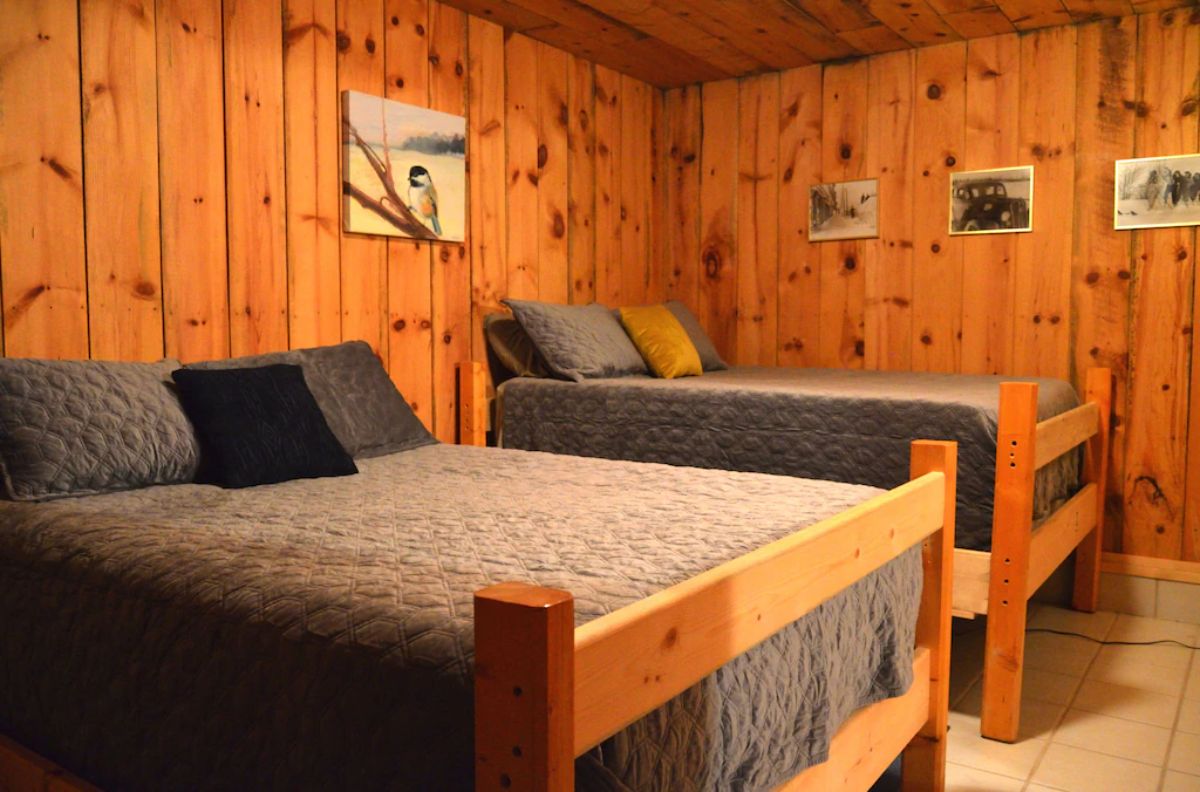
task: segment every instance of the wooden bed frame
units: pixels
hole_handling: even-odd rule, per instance
[[[992,552],[956,549],[952,613],[965,618],[988,614],[981,730],[985,737],[1010,742],[1017,740],[1028,599],[1073,551],[1076,556],[1073,605],[1077,610],[1095,611],[1098,597],[1113,374],[1104,367],[1087,371],[1084,405],[1045,421],[1037,422],[1038,386],[1031,382],[1002,383],[1000,394]],[[1033,531],[1034,473],[1079,444],[1086,444],[1084,487]],[[486,445],[488,406],[485,369],[481,363],[460,364],[460,431],[463,444]]]
[[[861,709],[844,723],[832,740],[828,762],[809,768],[779,788],[793,792],[868,789],[901,753],[903,787],[910,792],[940,792],[944,785],[947,722],[957,448],[954,443],[923,441],[912,443],[909,483],[576,629],[570,593],[518,583],[499,584],[477,592],[475,599],[475,762],[476,790],[573,791],[575,757],[659,706],[913,546],[923,543],[924,584],[917,623],[913,684],[905,694]],[[95,788],[24,748],[0,736],[0,789],[13,792],[95,792]]]

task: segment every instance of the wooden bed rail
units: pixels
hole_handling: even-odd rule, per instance
[[[487,377],[484,365],[479,362],[471,361],[456,364],[458,395],[458,445],[486,446],[488,423]]]
[[[1087,372],[1084,405],[1044,421],[1038,422],[1038,385],[1030,382],[1010,382],[1001,384],[992,539],[988,576],[987,626],[981,730],[985,737],[1011,742],[1018,737],[1028,598],[1072,552],[1076,552],[1073,604],[1076,609],[1093,611],[1097,608],[1103,522],[1112,381],[1110,369],[1094,368]],[[1083,488],[1033,531],[1035,472],[1082,443],[1086,445]]]
[[[575,629],[571,596],[563,592],[509,582],[476,593],[476,789],[573,790],[574,758],[662,704],[912,546],[924,542],[925,581],[917,630],[918,670],[925,679],[907,696],[865,709],[840,732],[842,751],[862,751],[864,756],[831,756],[831,767],[844,768],[839,787],[866,789],[902,749],[906,789],[941,790],[944,779],[956,466],[956,444],[922,441],[913,444],[910,482],[827,520]],[[787,784],[789,789],[828,789],[829,771],[811,769]],[[907,718],[921,728],[905,733],[900,725]]]

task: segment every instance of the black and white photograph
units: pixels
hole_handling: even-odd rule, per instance
[[[810,240],[814,242],[878,237],[878,179],[866,179],[845,182],[814,185],[810,187]]]
[[[1018,167],[951,173],[950,235],[1026,232],[1032,231],[1033,166]]]
[[[1114,194],[1114,227],[1118,230],[1159,227],[1200,225],[1200,153],[1176,156],[1119,160],[1115,164]]]

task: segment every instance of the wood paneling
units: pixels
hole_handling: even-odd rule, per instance
[[[700,114],[690,107],[695,86],[666,92],[669,139],[700,150],[698,224],[688,222],[679,197],[695,188],[687,181],[667,192],[667,217],[671,218],[666,286],[697,282],[695,307],[722,352],[739,363],[759,363],[762,348],[743,312],[761,291],[760,273],[777,267],[776,339],[779,364],[848,366],[1070,378],[1081,388],[1087,367],[1104,365],[1115,373],[1105,548],[1148,556],[1200,561],[1200,370],[1193,365],[1196,246],[1195,228],[1116,232],[1112,226],[1113,162],[1119,158],[1200,151],[1196,106],[1200,53],[1200,13],[1168,11],[891,53],[856,62],[789,70],[779,74],[778,208],[764,210],[762,192],[746,185],[758,155],[745,149],[773,135],[757,102],[770,78],[759,76],[702,85]],[[1022,165],[1035,166],[1034,227],[1031,233],[950,237],[948,230],[950,172]],[[878,240],[812,243],[806,239],[808,185],[861,177],[880,178],[880,235]],[[778,251],[765,249],[760,217],[778,217]]]
[[[5,22],[0,27],[0,238],[5,352],[13,356],[84,357],[88,355],[82,150],[79,98],[80,88],[77,9],[73,4],[19,0],[5,9]],[[46,101],[55,96],[68,97],[64,102]]]
[[[745,76],[772,69],[785,69],[867,55],[1060,25],[1078,21],[1194,6],[1193,0],[887,0],[643,0],[447,0],[452,5],[651,84],[666,87]]]
[[[157,10],[160,202],[166,354],[186,362],[228,356],[230,346],[225,197],[226,190],[222,22],[220,6],[207,0],[157,0]]]
[[[161,284],[157,116],[156,23],[153,2],[114,3],[103,0],[85,0],[79,4],[82,66],[84,160],[89,164],[84,173],[87,228],[88,290],[91,355],[98,358],[152,360],[163,356],[163,329]],[[111,197],[120,192],[127,197],[117,202]]]
[[[146,359],[172,355],[188,361],[364,339],[376,350],[407,400],[440,439],[453,441],[456,433],[455,366],[485,359],[481,322],[507,296],[582,302],[594,300],[598,262],[640,302],[666,290],[651,263],[652,218],[659,208],[654,119],[663,96],[645,84],[432,0],[289,0],[277,4],[232,0],[136,0],[127,3],[81,0],[76,3],[17,3],[0,31],[0,276],[4,307],[0,338],[10,356]],[[442,244],[344,233],[341,229],[340,90],[357,90],[468,117],[469,225],[464,243]],[[599,207],[607,207],[605,247],[597,239]],[[624,92],[637,98],[627,113],[617,98]]]

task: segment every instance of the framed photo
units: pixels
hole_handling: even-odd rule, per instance
[[[1114,229],[1121,230],[1160,227],[1188,226],[1200,224],[1200,153],[1174,156],[1119,160],[1115,162],[1114,196]]]
[[[435,241],[464,241],[466,225],[466,118],[353,91],[342,92],[342,161],[343,223],[345,231]]]
[[[1033,166],[1017,167],[952,173],[950,185],[950,219],[949,234],[956,235],[1027,232],[1032,230],[1033,204]]]
[[[878,179],[859,180],[810,186],[809,219],[809,239],[813,242],[878,237]]]

